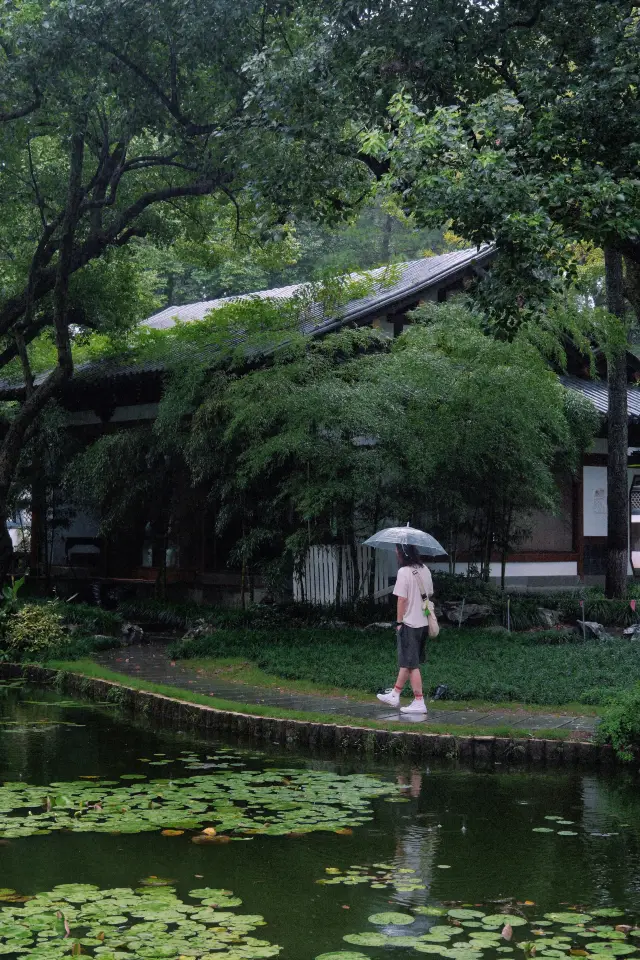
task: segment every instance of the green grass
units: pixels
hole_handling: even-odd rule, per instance
[[[123,687],[159,695],[215,709],[264,717],[334,724],[360,728],[438,734],[448,734],[458,736],[490,736],[514,738],[538,738],[562,740],[574,739],[576,734],[563,730],[531,731],[521,727],[513,728],[507,725],[488,727],[436,724],[417,730],[415,723],[408,724],[370,720],[359,718],[353,723],[345,716],[276,708],[263,705],[249,704],[212,697],[169,685],[159,684],[121,674],[102,667],[91,661],[50,661],[46,666],[61,671],[119,684]]]
[[[283,679],[279,676],[267,673],[247,660],[237,657],[188,659],[188,668],[198,672],[203,676],[234,683],[314,696],[346,697],[357,702],[372,702],[372,693],[361,689],[351,688],[339,688],[304,680]],[[510,701],[493,702],[485,700],[475,699],[459,701],[432,701],[437,705],[437,709],[456,710],[525,710],[529,713],[562,713],[570,715],[580,715],[599,716],[603,711],[603,707],[573,702],[561,704],[533,704]],[[407,703],[410,698],[407,686]]]
[[[636,643],[627,639],[553,644],[537,642],[535,634],[509,634],[500,630],[447,629],[442,631],[439,641],[430,643],[428,661],[423,670],[426,692],[431,696],[438,684],[447,684],[450,700],[530,704],[545,706],[564,704],[596,706],[604,704],[613,695],[640,680],[640,659]],[[219,629],[211,635],[174,644],[170,654],[176,658],[197,659],[240,658],[270,677],[311,683],[336,691],[354,691],[372,693],[392,683],[397,671],[394,637],[383,630],[284,628],[277,630]]]

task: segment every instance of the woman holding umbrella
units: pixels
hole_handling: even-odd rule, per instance
[[[396,582],[393,592],[397,599],[397,620],[396,629],[399,672],[394,687],[390,690],[377,696],[379,701],[393,707],[398,707],[405,684],[409,679],[414,697],[412,703],[400,709],[403,714],[426,715],[427,711],[423,695],[420,665],[425,662],[428,615],[424,600],[433,596],[433,583],[430,571],[421,559],[421,552],[433,555],[446,554],[440,544],[431,535],[408,527],[404,528],[390,528],[375,535],[366,541],[367,545],[387,549],[394,546],[399,566]],[[390,540],[393,535],[395,544]]]

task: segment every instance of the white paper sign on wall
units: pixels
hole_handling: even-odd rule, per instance
[[[602,515],[607,513],[606,492],[605,488],[595,488],[593,496],[593,510],[594,514]]]

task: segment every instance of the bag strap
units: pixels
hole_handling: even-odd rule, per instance
[[[417,568],[413,567],[412,570],[413,575],[416,576],[419,586],[420,594],[423,601],[428,600],[428,596],[424,588],[424,583],[418,573]]]

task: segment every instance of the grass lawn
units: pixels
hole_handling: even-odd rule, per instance
[[[448,700],[509,705],[520,704],[559,707],[578,712],[585,706],[593,708],[604,704],[610,696],[640,680],[640,651],[636,642],[621,638],[605,641],[552,644],[539,641],[549,636],[535,633],[513,634],[495,630],[444,629],[437,641],[430,643],[428,661],[423,670],[426,689],[431,695],[439,684],[448,685]],[[359,699],[391,684],[396,675],[395,637],[383,630],[328,629],[284,629],[276,630],[220,629],[205,637],[179,642],[172,647],[171,656],[193,660],[196,667],[233,679],[261,685],[283,685],[304,692],[352,694]]]
[[[373,703],[374,697],[372,692],[354,688],[341,688],[306,680],[284,679],[280,676],[268,673],[245,659],[238,657],[219,657],[179,661],[180,665],[198,672],[203,676],[234,683],[293,693],[318,696],[341,697],[360,702]],[[603,711],[603,707],[575,702],[559,704],[534,704],[517,701],[489,701],[485,699],[431,701],[440,709],[453,710],[512,710],[523,709],[530,713],[561,713],[599,716]],[[407,703],[411,700],[410,690],[408,684],[405,690],[405,699]]]
[[[53,661],[46,664],[51,668],[92,678],[114,682],[128,688],[157,694],[216,709],[258,716],[314,722],[331,723],[372,729],[440,734],[451,734],[457,736],[490,736],[516,738],[530,737],[560,740],[589,738],[571,731],[550,729],[534,731],[521,727],[510,727],[506,725],[490,727],[437,724],[431,723],[423,729],[417,729],[415,724],[409,723],[380,721],[358,718],[354,722],[345,716],[294,710],[224,700],[169,685],[159,684],[113,671],[87,660]]]

